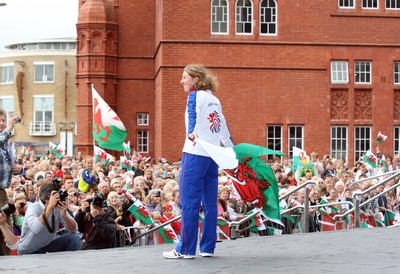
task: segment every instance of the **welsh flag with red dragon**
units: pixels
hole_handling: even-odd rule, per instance
[[[226,174],[232,178],[234,188],[243,201],[252,203],[256,208],[260,208],[265,214],[268,219],[283,226],[280,216],[278,189],[278,185],[272,168],[258,157],[264,155],[276,155],[283,156],[283,153],[260,146],[244,143],[239,144],[233,147],[220,147],[209,143],[198,138],[194,141],[202,147],[213,160],[224,170]]]
[[[136,199],[133,204],[129,207],[128,211],[130,211],[134,217],[142,221],[143,223],[148,225],[153,224],[153,221],[150,215],[150,214],[146,208],[140,200]]]
[[[93,138],[97,143],[99,147],[115,151],[123,151],[124,147],[123,145],[125,140],[127,136],[127,132],[125,126],[117,115],[110,107],[101,97],[94,88],[92,85],[93,120]]]

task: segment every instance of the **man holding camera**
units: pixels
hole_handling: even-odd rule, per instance
[[[75,220],[78,224],[79,232],[83,233],[84,242],[81,247],[82,250],[111,248],[114,247],[115,238],[117,229],[116,222],[110,215],[105,213],[106,204],[104,199],[100,196],[96,196],[89,199],[81,203],[81,207],[75,216]]]
[[[68,205],[66,201],[60,201],[60,197],[58,192],[58,188],[55,183],[48,183],[43,185],[40,189],[39,195],[40,201],[34,203],[29,206],[24,219],[21,238],[18,249],[18,254],[38,254],[50,252],[71,251],[79,250],[80,246],[80,237],[75,233],[78,227],[74,219],[67,213]],[[61,224],[70,232],[61,236],[57,234]]]
[[[13,150],[12,145],[7,142],[13,130],[16,123],[20,122],[20,118],[11,114],[6,124],[6,114],[4,110],[0,108],[0,209],[4,206],[9,203],[9,201],[5,189],[10,186],[11,180],[13,174],[20,174],[22,169],[21,165],[16,165],[15,162]],[[0,256],[7,255],[9,254],[9,249],[5,246],[3,234],[0,231]],[[11,221],[9,218],[7,222],[11,228]]]

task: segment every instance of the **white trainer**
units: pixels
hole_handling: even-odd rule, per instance
[[[195,257],[194,255],[190,255],[182,254],[176,251],[177,250],[173,250],[171,251],[163,252],[163,256],[168,259],[181,259],[179,258],[188,259],[194,259]]]
[[[214,254],[213,253],[201,252],[200,251],[200,256],[205,257],[212,257]]]
[[[179,259],[184,257],[183,255],[175,250],[171,250],[173,251],[169,251],[163,252],[163,257],[167,258],[168,259]]]

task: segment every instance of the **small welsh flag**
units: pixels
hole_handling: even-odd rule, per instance
[[[384,220],[385,219],[384,221],[386,226],[390,226],[394,225],[396,214],[397,213],[387,210],[385,212]]]
[[[51,153],[57,157],[57,158],[62,159],[65,153],[65,151],[59,146],[61,145],[57,145],[51,142],[49,142],[49,149],[50,153]]]
[[[152,220],[150,215],[147,209],[140,200],[136,199],[134,203],[133,203],[131,207],[129,207],[128,211],[130,211],[134,217],[142,221],[143,223],[148,225],[153,224],[153,220]]]
[[[254,217],[250,219],[250,225],[249,225],[251,233],[252,232],[256,232],[261,231],[267,229],[267,228],[264,223],[262,217],[263,213],[260,208],[256,208],[246,213],[246,215],[251,215],[256,212],[260,213]]]
[[[381,145],[387,138],[388,137],[384,135],[380,132],[379,132],[377,137],[376,140],[379,145]]]
[[[158,229],[159,235],[161,237],[158,237],[159,243],[160,244],[172,244],[176,243],[176,245],[179,241],[179,240],[175,232],[170,224]]]
[[[109,161],[113,156],[109,154],[99,147],[95,145],[94,146],[94,151],[95,163],[100,162],[102,164],[107,165]]]
[[[129,156],[131,154],[130,141],[127,142],[129,143],[125,143],[124,141],[123,146],[123,150],[124,154]]]
[[[133,162],[125,157],[126,156],[120,156],[120,159],[121,167],[127,169],[127,171],[128,171],[132,170],[133,164]]]
[[[377,158],[369,149],[364,156],[363,159],[366,163],[370,165],[371,167],[376,168],[377,164]]]

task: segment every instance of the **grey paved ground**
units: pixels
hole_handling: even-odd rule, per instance
[[[197,257],[193,260],[182,259],[176,260],[168,260],[163,258],[161,253],[172,249],[173,245],[164,245],[141,247],[136,247],[91,251],[66,252],[53,254],[0,257],[0,273],[146,273],[249,273],[394,273],[399,273],[400,262],[399,258],[400,228],[390,228],[362,229],[332,232],[286,235],[270,237],[255,237],[222,242],[217,244],[216,256],[209,258]]]

